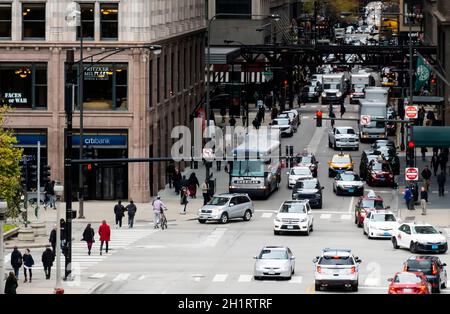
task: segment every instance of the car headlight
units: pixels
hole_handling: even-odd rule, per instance
[[[315,195],[316,198],[320,198],[321,196],[321,194],[317,193]]]
[[[342,95],[342,93],[341,92],[337,92],[336,95],[337,97],[341,97]]]
[[[322,92],[321,96],[322,94],[322,97],[326,97],[327,96],[326,92]]]

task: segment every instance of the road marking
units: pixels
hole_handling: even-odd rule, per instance
[[[346,212],[342,211],[326,211],[318,210],[317,212],[313,210],[313,214],[347,214]]]
[[[440,192],[438,191],[433,191],[430,193],[437,194]],[[444,191],[445,194],[450,192],[448,191]]]
[[[293,283],[298,284],[302,283],[303,277],[301,276],[293,276],[289,282],[289,283]]]
[[[317,108],[319,106],[317,105],[312,105],[309,107],[313,108]]]
[[[380,284],[380,279],[375,277],[369,277],[364,281],[364,285],[369,286],[379,286]]]
[[[148,276],[144,275],[141,275],[138,279],[139,281],[143,280]]]
[[[309,119],[312,117],[308,116],[302,116],[302,119]]]
[[[92,275],[87,278],[94,279],[100,279],[105,277],[107,275],[104,273],[96,273]]]
[[[349,203],[348,213],[351,213],[353,209],[353,207],[354,199],[356,198],[352,197],[351,196],[350,205]]]
[[[331,218],[331,214],[321,214],[320,217],[320,219],[330,219]]]
[[[341,220],[351,220],[352,215],[348,214],[344,214],[340,216]]]
[[[216,274],[212,280],[214,282],[225,282],[228,276],[228,274]]]
[[[258,209],[260,210],[257,209],[253,211],[258,212],[266,212],[277,213],[277,211],[271,210],[264,210]]]
[[[111,281],[117,282],[115,281],[126,281],[130,276],[130,274],[128,273],[122,273],[118,275]]]
[[[273,214],[274,213],[263,213],[262,216],[262,218],[271,218]]]
[[[387,291],[389,287],[388,286],[384,287],[380,286],[360,286],[357,288],[361,289],[374,290],[385,290]]]
[[[212,247],[216,246],[216,245],[218,242],[228,229],[229,228],[216,228],[207,238],[204,242],[199,245],[201,247],[205,246]]]
[[[193,278],[194,280],[194,281],[198,282],[205,276],[202,274],[196,274],[192,275]]]
[[[251,275],[240,275],[238,281],[239,282],[249,282],[251,281],[253,276]]]
[[[375,191],[375,193],[386,194],[392,194],[392,191],[382,190],[378,191]]]

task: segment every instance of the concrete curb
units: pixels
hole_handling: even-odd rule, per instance
[[[18,234],[18,232],[20,228],[21,227],[17,227],[15,228],[10,230],[4,233],[4,237],[3,235],[4,240],[8,239],[12,237],[17,234]]]

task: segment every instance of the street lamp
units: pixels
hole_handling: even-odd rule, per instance
[[[3,287],[5,274],[4,261],[4,239],[3,241],[4,233],[3,235],[4,222],[6,218],[7,202],[1,198],[0,203],[0,294],[4,294],[4,285]]]
[[[59,294],[64,293],[64,291],[62,287],[61,270],[61,226],[60,222],[61,218],[60,210],[59,206],[56,206],[57,215],[56,222],[56,277],[55,294]],[[63,185],[59,184],[55,184],[54,189],[56,195],[60,197],[62,197],[62,192],[63,194],[64,189]]]

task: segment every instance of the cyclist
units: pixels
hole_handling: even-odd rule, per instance
[[[161,213],[166,207],[162,201],[161,202],[160,196],[157,196],[157,197],[153,202],[154,220],[154,229],[155,229],[159,228]]]

